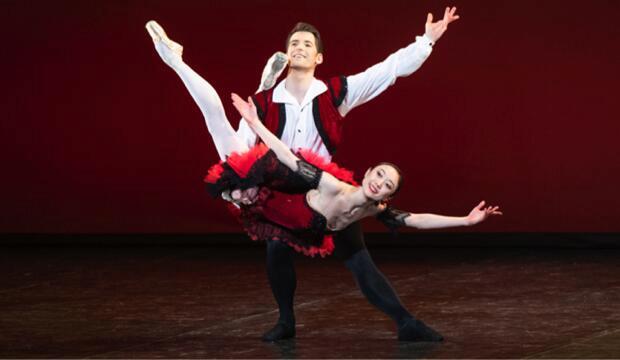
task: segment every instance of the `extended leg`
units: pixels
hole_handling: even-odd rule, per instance
[[[155,21],[150,21],[147,25],[147,29],[154,41],[156,50],[164,62],[174,70],[179,76],[192,97],[200,109],[204,117],[207,128],[211,135],[220,158],[224,160],[230,153],[247,151],[248,147],[241,140],[233,129],[226,117],[222,103],[214,88],[204,79],[186,64],[182,61],[182,46],[170,40],[161,27]]]
[[[365,249],[358,252],[345,262],[346,266],[351,270],[360,289],[370,303],[374,305],[393,319],[399,327],[405,324],[407,320],[413,317],[405,308],[392,287],[386,278],[377,268],[372,260],[368,251]]]
[[[396,322],[398,329],[398,339],[404,341],[441,341],[443,337],[422,322],[414,318],[404,306],[385,276],[378,270],[363,243],[363,235],[360,223],[354,223],[338,235],[336,242],[336,251],[340,247],[346,251],[336,254],[345,259],[345,264],[353,274],[358,286],[369,302],[385,313]]]
[[[296,275],[293,262],[293,256],[291,248],[287,245],[275,240],[267,240],[267,270],[269,282],[274,296],[278,304],[279,310],[279,318],[277,324],[263,335],[262,341],[274,341],[294,337],[295,335],[295,321],[293,305],[294,294],[296,289]]]
[[[359,251],[346,261],[346,265],[353,273],[357,283],[361,291],[365,295],[369,302],[391,317],[396,323],[398,327],[398,339],[402,341],[442,341],[443,337],[431,328],[425,325],[422,321],[414,319],[412,315],[408,312],[402,304],[396,293],[386,278],[376,267],[367,250],[365,249]]]

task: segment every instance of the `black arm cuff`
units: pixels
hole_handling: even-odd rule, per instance
[[[406,225],[405,220],[407,217],[411,215],[409,212],[405,212],[400,210],[389,207],[375,217],[382,222],[389,228],[394,230],[399,227]]]
[[[317,188],[321,178],[322,174],[322,170],[304,160],[298,160],[297,163],[298,168],[297,173],[308,185],[311,188]]]

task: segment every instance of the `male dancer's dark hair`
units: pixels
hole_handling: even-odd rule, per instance
[[[317,28],[310,24],[303,22],[298,22],[289,33],[286,40],[285,49],[288,49],[289,43],[291,38],[294,33],[299,32],[311,32],[314,36],[318,53],[323,53],[324,47],[320,34]]]

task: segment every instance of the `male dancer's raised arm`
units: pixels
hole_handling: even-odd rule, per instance
[[[373,99],[384,91],[395,82],[398,77],[405,77],[410,75],[421,67],[432,51],[432,47],[446,31],[449,24],[459,19],[459,15],[456,15],[456,7],[447,7],[441,20],[433,23],[433,15],[428,12],[424,36],[418,36],[415,42],[397,51],[389,56],[383,61],[360,73],[347,77],[348,91],[346,98],[338,110],[344,116],[353,108]]]
[[[447,7],[441,20],[434,22],[431,12],[427,16],[424,35],[417,37],[415,42],[397,51],[389,56],[383,61],[357,74],[346,77],[347,93],[343,101],[338,107],[339,114],[344,116],[352,109],[373,99],[395,83],[397,78],[408,76],[420,68],[432,51],[432,47],[446,31],[449,24],[460,18],[456,13],[456,7]],[[296,53],[290,41],[287,44],[287,53],[290,58],[288,74],[284,81],[286,90],[292,95],[297,94],[299,103],[310,87],[310,79],[313,79],[316,66],[323,62],[321,39],[315,38],[315,43],[318,61],[305,64],[292,58]],[[256,135],[245,122],[241,121],[237,133],[245,141],[247,146],[253,145],[257,140]],[[277,64],[275,56],[270,59],[265,68],[264,74],[273,69],[272,64]],[[275,71],[271,71],[277,77],[282,71],[281,67]],[[312,56],[311,52],[304,52],[306,59]],[[269,75],[268,79],[274,79],[273,75]],[[280,60],[284,54],[280,53]]]

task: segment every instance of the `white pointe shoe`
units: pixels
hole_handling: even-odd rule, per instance
[[[265,66],[261,77],[261,81],[257,92],[271,89],[275,85],[278,78],[282,73],[286,67],[288,63],[288,57],[285,53],[281,52],[275,52],[269,59]]]
[[[182,61],[183,46],[169,39],[164,30],[156,21],[152,20],[147,22],[145,26],[155,45],[156,50],[164,62],[170,66],[172,66],[176,63]]]

